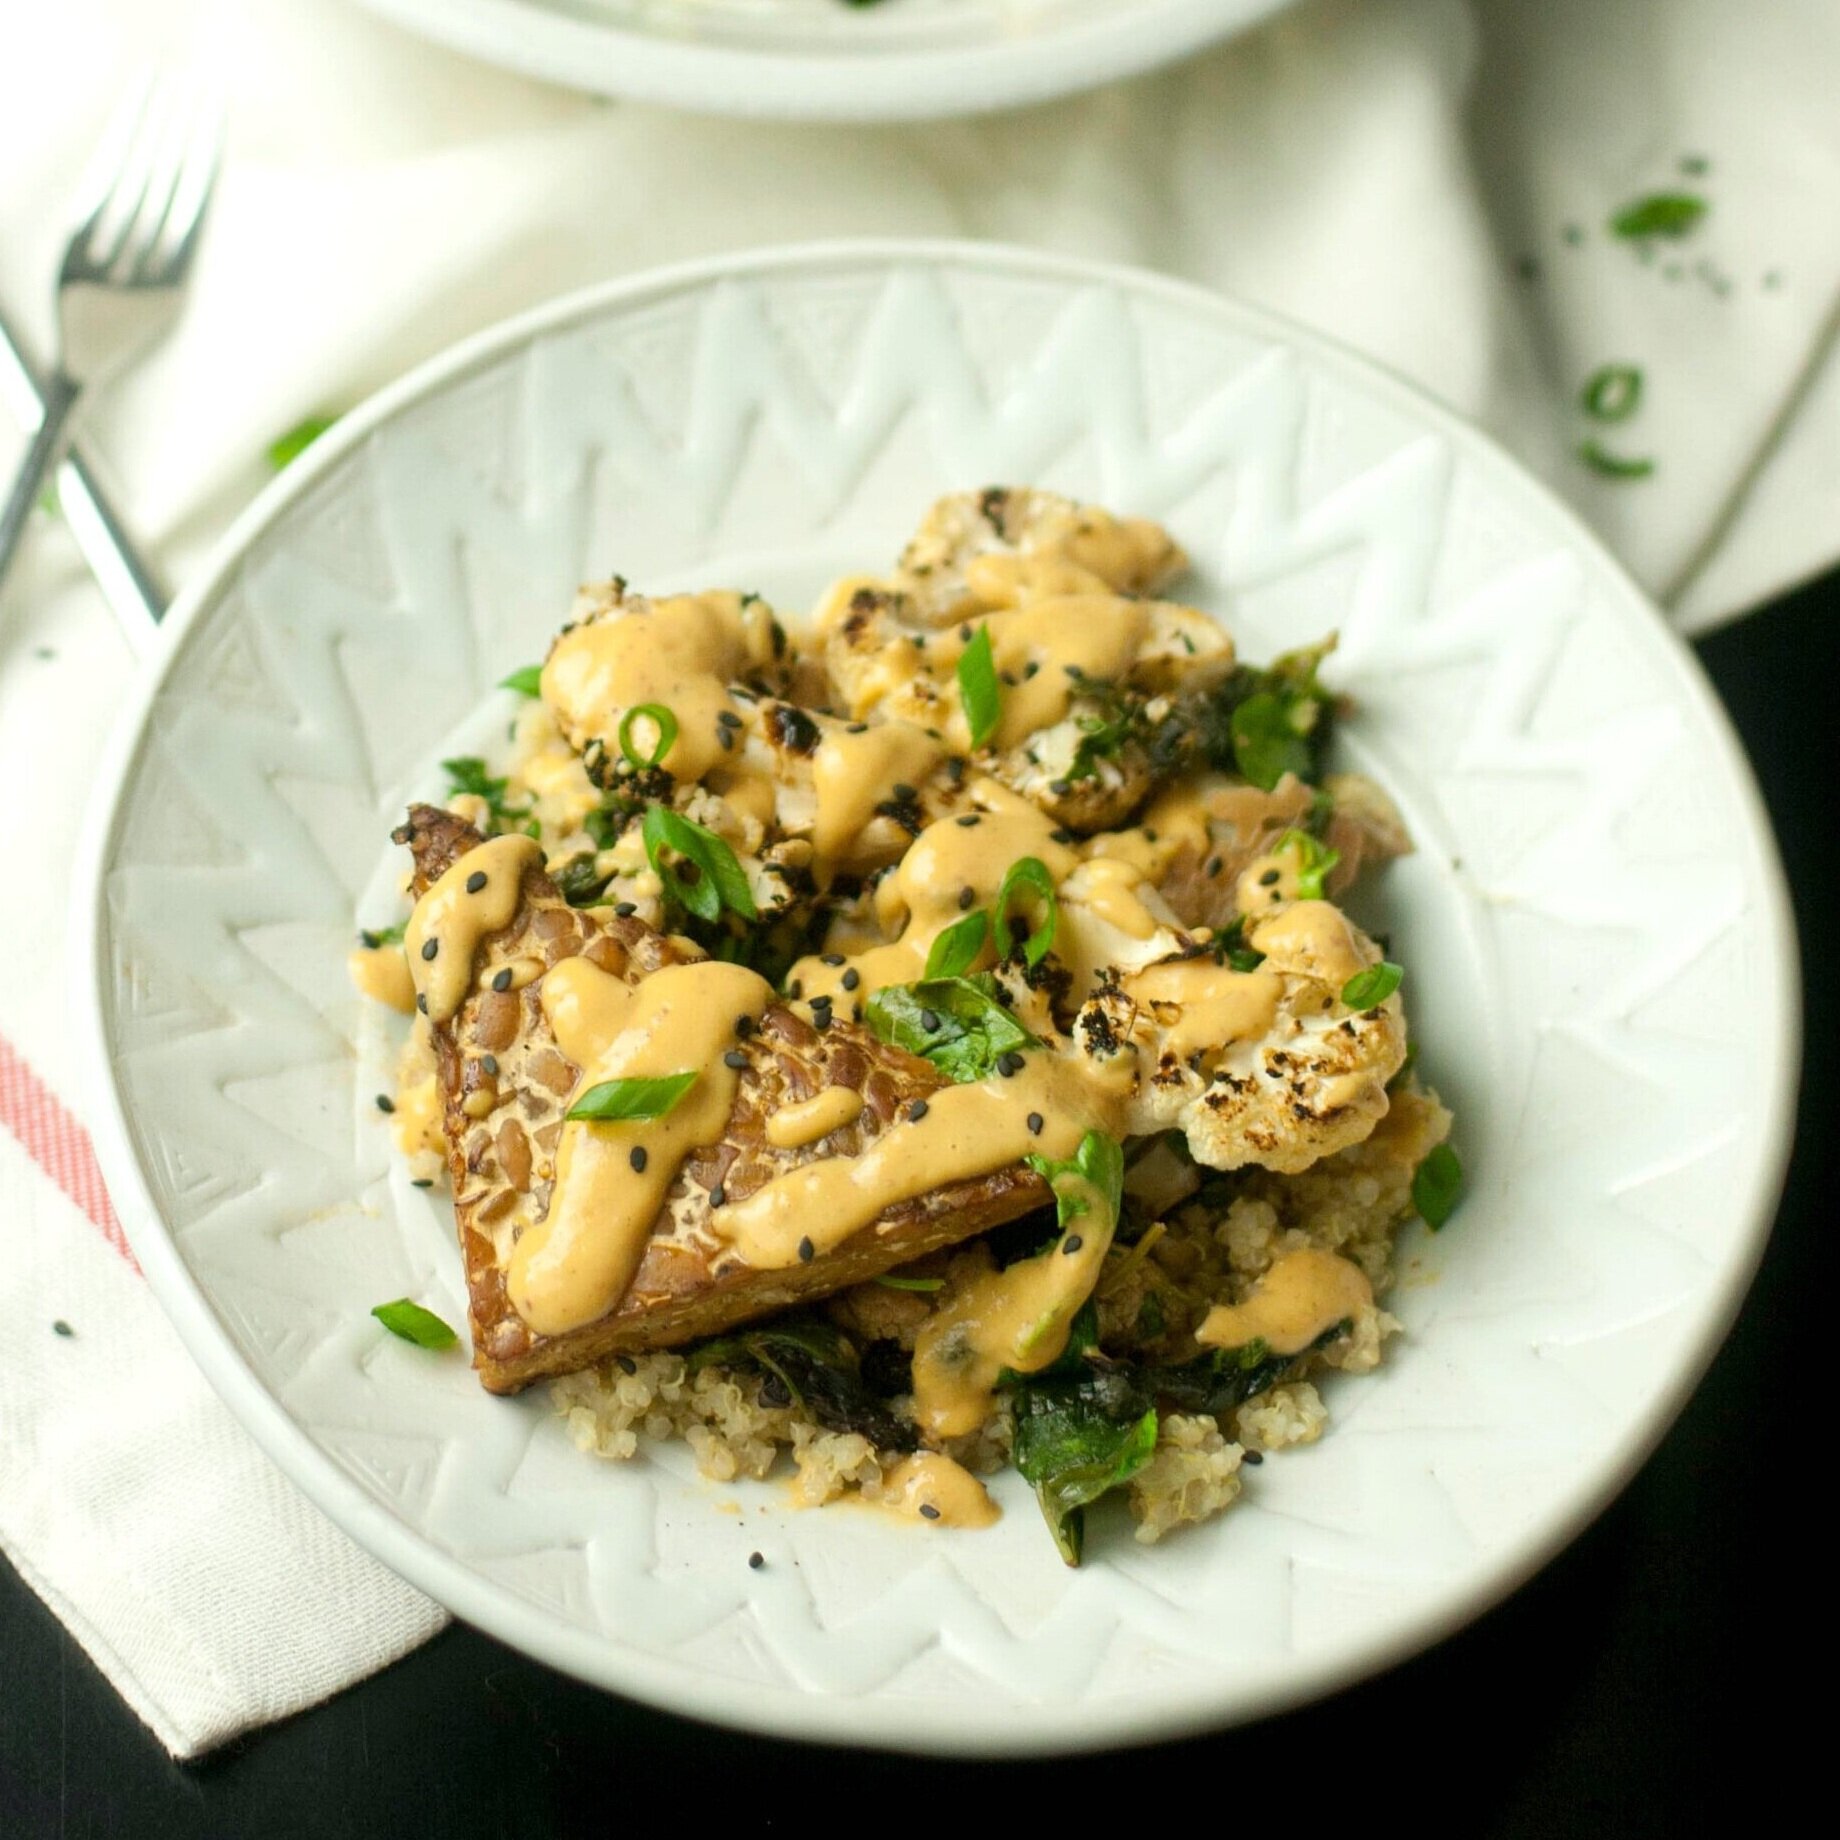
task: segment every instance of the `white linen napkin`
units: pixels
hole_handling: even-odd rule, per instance
[[[900,233],[996,237],[1155,267],[1259,300],[1369,352],[1479,420],[1574,503],[1690,631],[1756,603],[1840,554],[1831,508],[1840,458],[1840,116],[1840,8],[1815,0],[1739,9],[1722,0],[1307,0],[1252,36],[1161,75],[1001,119],[882,130],[733,123],[581,98],[467,63],[329,0],[70,0],[10,21],[0,69],[0,300],[41,342],[70,190],[114,100],[149,54],[213,65],[233,103],[227,165],[186,314],[175,336],[83,410],[82,440],[171,574],[183,574],[266,475],[266,446],[309,415],[335,413],[454,338],[558,290],[675,258],[814,236]],[[31,789],[2,819],[0,949],[31,975],[0,979],[0,1197],[14,1252],[0,1263],[0,1309],[44,1348],[0,1380],[0,1544],[175,1755],[188,1756],[360,1678],[439,1627],[441,1613],[344,1541],[279,1478],[206,1390],[120,1251],[76,1122],[84,1105],[65,1041],[68,855],[97,735],[116,717],[132,668],[61,528],[47,515],[0,604],[0,783]],[[1679,242],[1612,236],[1611,213],[1657,190],[1703,197],[1705,217]],[[1578,403],[1584,380],[1606,363],[1640,368],[1644,400],[1628,421],[1595,424]],[[1593,433],[1612,455],[1655,462],[1647,478],[1608,478],[1577,458]]]

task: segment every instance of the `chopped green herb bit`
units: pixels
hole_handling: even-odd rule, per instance
[[[1699,195],[1681,192],[1656,192],[1631,201],[1611,216],[1608,226],[1617,237],[1639,241],[1657,237],[1678,238],[1685,236],[1699,223],[1708,210],[1707,201]]]
[[[925,980],[941,978],[956,979],[969,973],[983,949],[989,932],[988,915],[981,908],[967,914],[943,930],[933,941],[929,949],[924,972]]]
[[[1647,457],[1622,456],[1612,453],[1594,439],[1587,439],[1578,450],[1580,461],[1601,476],[1620,479],[1637,479],[1649,477],[1655,471],[1655,460]]]
[[[634,767],[642,770],[660,766],[674,744],[679,732],[677,720],[668,708],[657,704],[641,704],[629,709],[621,720],[618,731],[618,744],[623,755]],[[650,724],[654,738],[650,753],[642,753],[635,741],[635,722],[642,719]]]
[[[956,672],[973,750],[983,747],[994,734],[1001,720],[1002,697],[987,627],[980,627],[958,660]]]
[[[405,1298],[375,1306],[370,1313],[393,1334],[422,1348],[439,1350],[453,1346],[457,1340],[456,1331],[444,1320],[418,1304]]]
[[[1429,1152],[1414,1174],[1412,1189],[1414,1207],[1427,1226],[1436,1232],[1448,1220],[1456,1205],[1462,1182],[1461,1164],[1455,1152],[1446,1144],[1439,1144]]]
[[[1341,991],[1342,1002],[1352,1010],[1368,1010],[1384,1002],[1399,988],[1403,978],[1403,968],[1392,961],[1383,960],[1351,977]]]
[[[702,921],[715,921],[725,907],[747,920],[759,919],[758,909],[746,877],[731,847],[722,838],[667,806],[653,805],[646,811],[641,834],[649,862],[663,884],[666,896]]]
[[[270,444],[267,450],[267,458],[272,469],[278,472],[284,469],[333,426],[334,418],[318,415],[308,417]]]
[[[1587,381],[1581,393],[1581,403],[1586,413],[1597,420],[1614,423],[1625,420],[1635,412],[1641,402],[1644,380],[1642,370],[1632,365],[1612,364],[1600,367]]]
[[[488,819],[486,829],[493,834],[521,831],[534,837],[540,835],[540,827],[529,807],[515,807],[506,803],[508,778],[491,776],[483,759],[476,757],[454,757],[440,763],[449,780],[448,797],[473,796],[482,800],[487,807]]]
[[[367,948],[375,949],[385,945],[402,943],[405,932],[406,922],[399,922],[391,926],[376,930],[369,929],[361,930],[359,935],[361,943]]]
[[[567,1112],[568,1119],[604,1122],[652,1120],[669,1114],[695,1084],[699,1076],[692,1070],[667,1076],[614,1079],[591,1086]]]
[[[501,688],[509,689],[529,698],[539,698],[542,666],[534,664],[519,669],[501,680]]]
[[[1340,853],[1305,831],[1292,829],[1284,832],[1273,846],[1273,854],[1293,853],[1298,860],[1297,893],[1299,899],[1321,900],[1326,898],[1326,879],[1340,863]]]
[[[1058,930],[1059,908],[1054,879],[1042,860],[1031,856],[1018,859],[1004,875],[995,906],[995,928],[999,953],[1006,953],[1016,933],[1012,923],[1012,908],[1026,902],[1032,894],[1041,917],[1022,939],[1024,959],[1031,969],[1037,967],[1053,945]],[[1026,913],[1021,915],[1024,926],[1028,925]]]
[[[909,985],[891,985],[874,992],[865,1007],[865,1019],[879,1038],[928,1059],[953,1081],[963,1083],[991,1077],[1002,1058],[1040,1045],[994,995],[990,979],[940,977]]]

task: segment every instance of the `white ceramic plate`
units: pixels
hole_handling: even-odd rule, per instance
[[[1778,864],[1745,765],[1690,658],[1575,520],[1482,439],[1400,384],[1260,314],[1157,279],[980,247],[834,246],[679,270],[559,302],[461,347],[353,414],[263,495],[174,614],[159,671],[114,749],[86,858],[94,959],[78,1002],[92,1044],[102,1165],[145,1270],[202,1366],[287,1473],[365,1546],[462,1615],[546,1661],[659,1705],[773,1732],[958,1751],[1042,1750],[1165,1734],[1292,1704],[1422,1647],[1509,1590],[1602,1506],[1668,1424],[1725,1329],[1762,1245],[1786,1154],[1797,1054],[1792,934]],[[391,1340],[366,1311],[405,1292],[459,1320],[464,1303],[449,1213],[395,1179],[372,1097],[381,1077],[342,966],[356,903],[378,884],[388,828],[500,675],[540,654],[579,579],[619,570],[647,588],[732,582],[794,606],[832,574],[887,558],[935,493],[995,481],[1040,483],[1170,522],[1198,563],[1191,597],[1226,616],[1253,658],[1340,627],[1334,677],[1361,700],[1344,752],[1398,795],[1421,848],[1388,873],[1378,915],[1405,960],[1424,1067],[1456,1108],[1470,1191],[1443,1235],[1410,1237],[1394,1307],[1408,1328],[1379,1375],[1328,1384],[1335,1424],[1320,1445],[1267,1462],[1226,1518],[1151,1548],[1101,1514],[1082,1571],[1064,1570],[1013,1475],[991,1533],[930,1533],[859,1511],[795,1512],[776,1485],[705,1485],[678,1450],[623,1466],[578,1456],[541,1395],[492,1400],[464,1365]]]
[[[1290,4],[1292,0],[879,0],[868,6],[837,0],[363,0],[376,12],[481,59],[571,87],[724,115],[875,122],[957,116],[1038,102],[1138,74],[1236,34]]]

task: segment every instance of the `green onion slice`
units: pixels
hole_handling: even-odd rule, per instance
[[[1001,718],[1002,696],[987,627],[980,627],[960,657],[956,668],[962,703],[969,727],[971,745],[974,750],[983,747],[996,731]]]
[[[1581,394],[1581,404],[1587,414],[1597,420],[1614,423],[1628,419],[1640,405],[1644,383],[1643,371],[1632,365],[1609,364],[1601,367],[1588,379]]]
[[[999,952],[1005,952],[1013,933],[1010,923],[1012,905],[1025,902],[1032,894],[1041,910],[1039,920],[1023,941],[1024,957],[1029,968],[1037,967],[1053,945],[1058,927],[1058,902],[1053,876],[1042,861],[1031,856],[1018,859],[1004,876],[995,905],[995,927]]]
[[[1617,455],[1606,449],[1594,439],[1587,439],[1578,450],[1578,458],[1594,472],[1609,478],[1630,479],[1646,478],[1655,471],[1655,463],[1653,458]]]
[[[638,1121],[661,1118],[673,1110],[700,1077],[692,1070],[666,1076],[614,1079],[591,1086],[567,1112],[567,1119],[600,1122]]]
[[[393,1334],[426,1349],[443,1349],[453,1346],[457,1340],[456,1331],[445,1320],[412,1301],[405,1298],[375,1306],[370,1313]]]
[[[661,765],[673,746],[679,732],[679,726],[670,709],[658,704],[640,704],[628,710],[620,722],[617,738],[621,753],[637,769],[648,769]],[[657,738],[649,756],[640,753],[634,741],[634,722],[642,717],[652,724]]]
[[[1438,1144],[1423,1160],[1414,1174],[1412,1192],[1414,1208],[1432,1231],[1440,1229],[1454,1211],[1462,1184],[1462,1170],[1457,1154],[1446,1144]]]
[[[500,688],[509,689],[529,698],[540,697],[541,664],[534,664],[520,668],[501,680]]]
[[[1403,968],[1392,961],[1383,960],[1351,977],[1342,988],[1341,1000],[1351,1010],[1368,1010],[1384,1002],[1399,988],[1403,978]]]
[[[653,805],[647,810],[642,827],[642,838],[649,862],[669,895],[690,913],[706,921],[714,921],[725,906],[749,921],[760,917],[749,884],[730,846],[722,838],[667,806]],[[663,855],[667,849],[699,872],[691,879]]]
[[[923,975],[925,979],[962,977],[971,970],[982,951],[989,932],[989,922],[985,911],[978,909],[965,915],[940,933],[930,945]]]

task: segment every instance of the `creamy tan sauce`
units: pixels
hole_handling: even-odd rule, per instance
[[[1149,883],[1137,867],[1128,861],[1098,857],[1082,865],[1072,878],[1067,898],[1089,907],[1101,920],[1133,940],[1143,940],[1154,936],[1162,922],[1146,904],[1143,895]]]
[[[1278,1257],[1240,1305],[1215,1305],[1196,1331],[1196,1340],[1206,1347],[1235,1348],[1260,1339],[1277,1355],[1297,1354],[1338,1323],[1371,1306],[1373,1298],[1370,1282],[1358,1267],[1336,1254],[1306,1247]]]
[[[580,957],[553,966],[543,981],[541,1000],[563,1053],[583,1070],[570,1104],[593,1086],[609,1080],[698,1072],[697,1084],[662,1118],[613,1122],[570,1120],[564,1127],[558,1151],[554,1191],[546,1218],[525,1230],[510,1258],[507,1293],[521,1318],[539,1334],[559,1334],[596,1320],[617,1306],[632,1282],[666,1195],[687,1153],[720,1138],[733,1107],[738,1075],[722,1058],[737,1039],[737,1019],[757,1020],[773,996],[769,985],[751,970],[715,961],[661,968],[631,987]]]
[[[722,592],[672,597],[573,627],[557,640],[542,671],[541,693],[577,746],[596,736],[613,749],[624,713],[647,703],[667,708],[678,722],[678,735],[661,763],[681,780],[699,779],[731,754],[718,740],[718,716],[744,718],[744,709],[728,694],[728,683],[745,672],[749,661],[739,594]],[[655,738],[642,717],[635,725],[634,741],[649,755]]]
[[[860,1093],[846,1087],[832,1086],[804,1101],[783,1108],[770,1115],[765,1127],[766,1141],[778,1148],[799,1148],[820,1140],[835,1130],[856,1120],[864,1107]]]
[[[1298,901],[1249,929],[1248,944],[1266,955],[1275,970],[1320,980],[1338,991],[1347,981],[1379,958],[1377,949],[1365,945],[1343,912],[1327,901]]]
[[[983,1528],[994,1524],[1002,1513],[983,1483],[955,1460],[938,1452],[919,1452],[900,1461],[884,1476],[882,1502],[895,1511],[943,1527]]]
[[[836,1248],[897,1202],[1004,1168],[1033,1151],[1063,1159],[1075,1151],[1086,1127],[1067,1106],[1070,1090],[1066,1073],[1042,1053],[1032,1053],[1016,1076],[954,1086],[932,1095],[922,1119],[896,1123],[857,1155],[825,1158],[779,1175],[749,1196],[722,1209],[711,1222],[745,1262],[756,1269],[781,1269],[801,1262],[802,1245],[815,1257]],[[1032,1112],[1042,1119],[1041,1133],[1031,1132],[1027,1121]]]
[[[1263,969],[1241,973],[1215,964],[1211,959],[1196,959],[1149,967],[1122,980],[1122,987],[1135,1001],[1148,1006],[1165,1028],[1164,1039],[1169,1049],[1184,1063],[1199,1055],[1204,1063],[1235,1042],[1264,1036],[1275,1022],[1284,987],[1282,978]]]
[[[825,863],[846,863],[856,859],[858,842],[879,804],[892,798],[894,785],[922,786],[947,751],[945,744],[913,724],[900,721],[878,722],[851,734],[848,727],[831,727],[811,758],[817,810],[811,839],[816,853]]]
[[[361,995],[406,1015],[415,1011],[416,988],[403,946],[398,943],[386,943],[375,947],[360,947],[351,951],[347,958],[348,973],[354,986]]]
[[[1035,600],[1013,611],[994,613],[987,620],[994,662],[1003,681],[1001,715],[993,744],[1001,750],[1016,747],[1037,731],[1063,719],[1077,690],[1071,670],[1102,681],[1122,677],[1133,661],[1149,624],[1146,604],[1101,592]]]
[[[1020,1373],[1037,1372],[1064,1352],[1073,1319],[1096,1284],[1116,1227],[1104,1214],[1104,1201],[1082,1178],[1063,1175],[1056,1184],[1063,1194],[1083,1195],[1088,1207],[1045,1252],[972,1278],[955,1291],[919,1330],[913,1354],[914,1415],[924,1434],[938,1440],[973,1432],[989,1418],[996,1381],[1005,1367]]]
[[[418,901],[405,928],[404,949],[420,1005],[433,1023],[447,1020],[457,1012],[473,985],[479,946],[489,935],[509,925],[519,909],[524,871],[543,864],[543,852],[535,840],[517,833],[492,839],[461,856]]]

